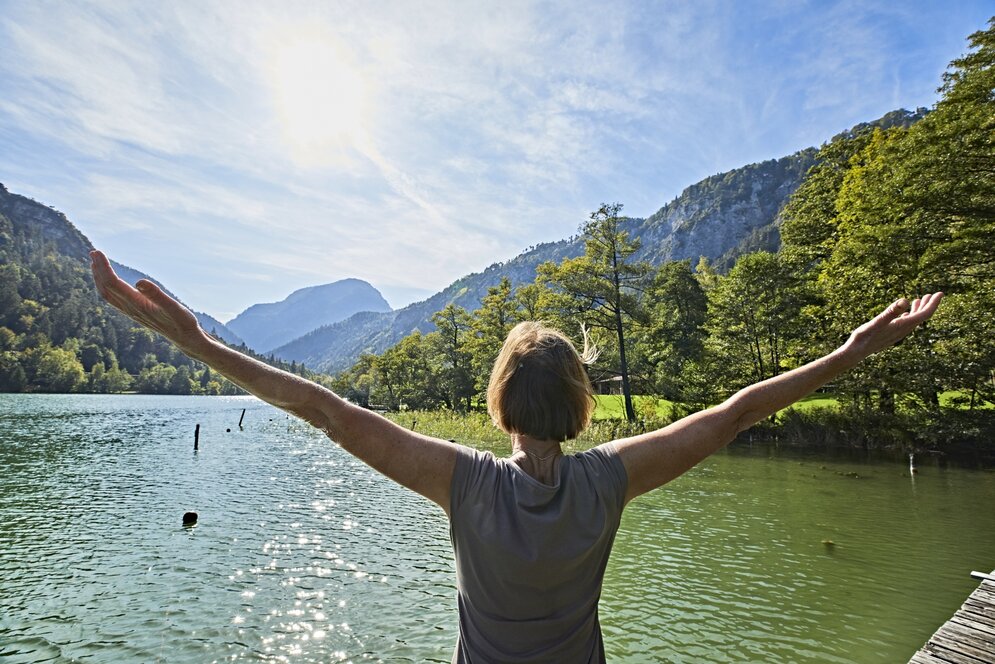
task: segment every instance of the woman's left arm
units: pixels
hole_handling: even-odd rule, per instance
[[[437,503],[448,513],[451,481],[456,458],[455,444],[409,431],[372,412],[354,405],[316,383],[270,366],[236,351],[215,340],[202,330],[193,314],[150,281],[141,279],[133,288],[117,276],[102,252],[91,253],[93,274],[98,291],[113,306],[140,324],[164,336],[186,355],[202,362],[259,398],[300,417],[321,430],[347,451],[385,475]]]
[[[861,362],[869,356],[895,344],[932,316],[942,299],[942,292],[927,295],[910,303],[903,298],[893,303],[877,316],[852,332],[846,343],[828,355],[788,372],[744,388],[719,405],[693,414],[659,430],[614,442],[628,475],[627,501],[641,494],[656,488],[677,477],[733,440],[738,433],[797,401]]]

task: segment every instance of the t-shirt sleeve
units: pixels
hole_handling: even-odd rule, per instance
[[[450,517],[454,516],[465,501],[467,497],[481,491],[481,485],[493,476],[493,468],[496,462],[495,457],[489,452],[484,452],[458,444],[456,461],[452,477],[450,501]]]
[[[613,443],[607,443],[581,453],[588,468],[588,475],[595,484],[598,492],[607,503],[615,508],[619,515],[624,507],[628,484],[628,477],[623,463]]]

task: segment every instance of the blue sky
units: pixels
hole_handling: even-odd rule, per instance
[[[984,27],[995,6],[989,2],[805,2],[801,1],[643,2],[192,2],[69,3],[0,0],[0,183],[61,210],[110,257],[156,276],[193,307],[226,320],[253,303],[279,300],[297,288],[352,277],[369,280],[397,307],[425,297],[463,275],[515,255],[531,244],[568,237],[600,202],[621,201],[627,214],[646,217],[702,177],[818,144],[845,128],[901,107],[931,106],[947,63],[965,51],[967,35]]]

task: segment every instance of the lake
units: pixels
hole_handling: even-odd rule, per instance
[[[278,661],[283,662],[449,662],[457,635],[454,571],[446,517],[437,507],[374,473],[305,424],[253,398],[71,395],[0,395],[0,657],[5,663],[55,661],[134,662]],[[627,507],[607,573],[600,608],[609,662],[905,662],[976,586],[968,572],[995,567],[995,473],[926,465],[914,476],[904,464],[776,455],[765,450],[734,447]],[[188,509],[200,513],[197,527],[182,528],[181,517]],[[193,452],[194,426],[201,424],[199,452]]]

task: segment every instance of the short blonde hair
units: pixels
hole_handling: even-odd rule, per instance
[[[528,435],[537,439],[562,441],[575,438],[589,425],[595,404],[591,384],[584,365],[593,360],[593,354],[584,331],[585,347],[583,357],[565,335],[538,322],[522,322],[510,331],[494,364],[487,390],[488,412],[496,426],[506,433]]]

